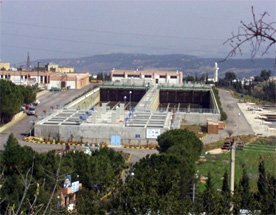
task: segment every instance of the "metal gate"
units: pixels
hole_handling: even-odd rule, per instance
[[[121,144],[121,136],[119,135],[111,135],[111,145],[120,146]]]

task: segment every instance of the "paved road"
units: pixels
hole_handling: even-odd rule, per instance
[[[114,148],[115,151],[121,151],[132,154],[132,159],[131,157],[130,163],[134,163],[138,162],[141,158],[145,157],[147,155],[156,154],[160,153],[156,150],[144,149],[132,149],[128,148],[130,149],[124,148]]]
[[[247,121],[242,112],[239,108],[237,104],[238,103],[238,99],[234,98],[229,91],[225,90],[219,89],[219,94],[222,105],[223,110],[226,112],[228,117],[226,121],[226,129],[219,131],[218,135],[213,134],[209,135],[204,139],[203,138],[203,143],[208,143],[219,140],[225,138],[229,136],[227,132],[229,130],[233,131],[233,136],[235,136],[243,134],[254,134],[254,133],[250,125]]]
[[[94,86],[96,84],[90,84],[81,89],[56,92],[50,92],[44,95],[39,98],[40,102],[40,103],[37,107],[37,113],[40,117],[44,115],[43,111],[46,110],[49,112],[51,111],[51,106],[55,106],[58,104],[62,107],[67,103],[69,102],[78,96],[82,94]],[[18,140],[21,145],[27,145],[32,146],[33,149],[39,152],[43,151],[47,151],[53,149],[59,148],[62,146],[35,144],[35,145],[22,141],[23,136],[24,136],[30,132],[31,125],[31,121],[37,119],[33,116],[28,116],[22,120],[12,127],[8,129],[4,132],[0,134],[0,150],[4,149],[3,148],[4,143],[5,144],[10,133],[13,133],[14,135]]]

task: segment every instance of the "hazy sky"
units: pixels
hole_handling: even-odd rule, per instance
[[[174,1],[154,0],[150,1],[134,0],[126,0],[100,1],[86,0],[65,1],[37,0],[33,1],[25,0],[16,1],[10,0],[0,0],[0,49],[0,59],[4,62],[18,63],[26,61],[28,50],[32,60],[48,58],[59,58],[82,57],[98,54],[116,53],[120,52],[129,53],[160,54],[187,54],[206,57],[225,57],[230,48],[222,43],[231,36],[231,32],[237,30],[241,20],[248,23],[252,20],[251,7],[253,5],[257,16],[266,11],[270,14],[267,21],[275,21],[276,5],[276,0],[260,0],[256,1],[232,0],[184,0]],[[275,57],[275,50],[270,50],[268,57]]]

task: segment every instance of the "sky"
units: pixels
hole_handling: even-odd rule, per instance
[[[99,0],[37,0],[33,1],[27,0],[0,0],[0,58],[2,62],[9,62],[14,65],[26,61],[28,51],[32,60],[60,58],[68,58],[85,57],[99,54],[122,53],[161,54],[185,54],[203,57],[225,57],[231,47],[222,44],[231,36],[231,32],[236,32],[242,21],[249,24],[252,20],[251,7],[252,5],[257,16],[266,11],[270,16],[265,19],[269,22],[275,21],[276,13],[276,0],[270,0],[177,0],[153,0],[149,1],[143,0],[115,0],[111,1]],[[249,48],[245,47],[242,56],[237,57],[249,57]],[[275,57],[275,49],[271,51],[266,57]]]

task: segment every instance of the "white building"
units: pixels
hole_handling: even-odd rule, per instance
[[[182,84],[183,78],[182,72],[176,71],[161,71],[147,70],[141,71],[135,70],[137,71],[125,70],[112,70],[111,73],[111,80],[113,81],[125,79],[142,79],[146,81],[152,82],[155,84],[163,83],[178,84]]]

